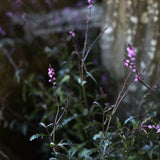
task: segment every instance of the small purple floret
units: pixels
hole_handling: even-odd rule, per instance
[[[51,64],[48,69],[48,75],[50,79],[49,78],[49,83],[50,81],[53,85],[54,87],[56,85],[56,81],[55,83],[56,78],[54,76],[55,74],[54,70],[51,66]]]

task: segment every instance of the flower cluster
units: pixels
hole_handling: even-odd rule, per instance
[[[148,125],[148,128],[151,129],[153,128],[157,130],[157,133],[160,133],[160,126],[158,124],[157,126],[153,125]]]
[[[53,67],[52,69],[51,64],[48,69],[48,76],[50,77],[49,82],[51,82],[53,85],[54,87],[56,85],[56,81],[55,83],[56,78],[54,77],[55,73]]]
[[[89,5],[88,8],[92,8],[93,6],[93,0],[88,0]]]
[[[124,60],[124,64],[125,66],[130,68],[133,72],[136,72],[136,68],[135,63],[136,57],[135,59],[136,53],[134,52],[134,48],[128,45],[127,49],[128,55],[127,54],[128,58]]]
[[[75,33],[72,29],[70,32],[69,30],[69,35],[70,33],[72,37],[75,37]]]

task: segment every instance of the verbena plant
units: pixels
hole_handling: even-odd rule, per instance
[[[87,21],[86,22],[86,28],[83,48],[79,49],[75,40],[77,35],[74,30],[69,31],[68,42],[73,41],[74,50],[70,56],[64,48],[63,53],[59,54],[60,64],[59,70],[54,68],[58,68],[55,64],[49,64],[48,72],[49,80],[51,86],[49,89],[45,90],[44,86],[40,83],[40,85],[45,93],[44,97],[46,97],[44,108],[40,124],[42,132],[38,132],[30,137],[30,141],[42,139],[44,139],[45,145],[46,148],[50,147],[50,159],[58,159],[62,160],[69,159],[84,159],[88,160],[92,159],[99,160],[107,159],[111,160],[120,159],[134,160],[153,159],[160,159],[160,138],[159,134],[160,130],[159,122],[157,118],[157,108],[159,101],[159,97],[157,94],[159,82],[157,82],[154,87],[149,87],[144,81],[142,73],[138,72],[135,64],[136,56],[133,46],[128,45],[127,50],[128,54],[126,59],[124,61],[124,65],[129,68],[128,74],[124,81],[123,85],[115,102],[112,105],[108,100],[108,98],[100,85],[96,79],[97,72],[101,72],[97,69],[92,69],[93,63],[88,60],[88,56],[94,45],[107,29],[107,27],[103,29],[90,45],[88,41],[89,27],[89,23],[91,19],[91,12],[93,5],[93,0],[88,0],[88,8],[89,12]],[[138,118],[139,112],[134,116],[129,116],[123,123],[119,117],[115,117],[117,110],[130,89],[135,83],[140,83],[147,88],[148,92],[144,94],[146,97],[153,93],[154,96],[151,101],[154,102],[151,109],[150,104],[145,104],[144,109],[144,113],[141,120]],[[58,56],[53,48],[46,46],[44,50],[49,56],[55,55]],[[142,103],[140,103],[138,109],[142,109]],[[3,30],[1,30],[1,34],[5,34]],[[25,19],[25,14],[21,17]]]
[[[120,121],[118,117],[114,117],[117,110],[130,89],[134,84],[139,82],[147,88],[149,92],[155,96],[159,101],[159,97],[155,91],[157,87],[158,83],[152,88],[147,85],[144,81],[142,73],[138,72],[135,65],[136,55],[133,48],[129,44],[127,48],[128,53],[127,57],[124,61],[124,65],[129,68],[129,72],[120,91],[115,103],[111,106],[107,101],[102,89],[101,90],[101,94],[97,95],[87,90],[88,81],[92,80],[97,85],[96,77],[92,76],[96,73],[90,72],[87,69],[89,65],[86,61],[91,50],[94,44],[105,31],[107,28],[104,29],[90,45],[88,45],[88,27],[91,16],[91,12],[93,1],[88,0],[89,6],[88,5],[89,11],[88,20],[87,20],[85,37],[83,49],[79,51],[74,40],[77,34],[72,29],[70,32],[75,50],[73,55],[66,60],[65,70],[67,70],[62,76],[60,73],[64,68],[59,71],[59,77],[55,74],[54,69],[50,66],[48,70],[48,74],[52,83],[56,101],[57,112],[53,114],[53,122],[46,124],[44,121],[39,124],[46,129],[50,142],[50,146],[53,150],[50,159],[87,159],[85,160],[94,159],[125,159],[129,160],[138,159],[156,159],[160,158],[159,148],[160,150],[159,136],[160,128],[158,121],[154,121],[154,116],[150,114],[145,115],[141,121],[135,116],[130,116],[123,122]],[[76,55],[78,60],[77,65],[77,72],[73,69],[76,65],[70,60]],[[32,135],[31,140],[44,136],[44,133]],[[106,103],[101,103],[96,100],[100,97],[104,99]],[[130,84],[129,80],[134,73],[135,77]],[[112,122],[113,117],[115,122],[113,124]],[[69,65],[69,61],[74,64]],[[55,82],[56,79],[57,85]]]

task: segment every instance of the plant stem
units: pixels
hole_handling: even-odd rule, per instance
[[[55,133],[57,122],[58,117],[59,113],[59,109],[60,109],[58,98],[56,92],[55,86],[53,86],[54,91],[56,99],[57,105],[58,106],[56,115],[55,120],[53,126],[53,144],[55,141]]]
[[[121,90],[118,96],[114,107],[109,119],[109,121],[108,121],[106,130],[105,135],[107,135],[111,121],[113,116],[118,108],[118,107],[125,96],[128,92],[128,91],[133,84],[134,82],[130,85],[126,91],[124,93],[124,90],[127,84],[128,80],[131,75],[132,71],[131,70],[125,80]]]
[[[109,120],[107,124],[106,132],[105,133],[105,137],[107,135],[109,128],[112,118],[112,114],[111,113]]]
[[[119,100],[121,103],[121,97],[123,97],[122,94],[127,84],[128,80],[131,75],[132,71],[130,69],[130,71],[124,82],[123,86],[120,92],[116,101],[115,106],[112,112],[112,115],[114,115],[120,103],[119,104]],[[125,93],[124,92],[124,94],[125,94]]]
[[[96,42],[103,34],[107,29],[108,28],[104,28],[95,39],[91,44],[88,49],[84,58],[83,57],[83,61],[84,63],[89,53],[93,46]]]
[[[61,115],[57,121],[56,124],[57,125],[62,118],[68,106],[69,102],[69,98],[67,96],[67,103]]]
[[[154,95],[155,95],[156,98],[159,102],[159,98],[160,98],[151,88],[140,79],[138,77],[138,81],[142,84]]]

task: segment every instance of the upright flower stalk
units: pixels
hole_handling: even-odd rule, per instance
[[[144,81],[143,75],[139,72],[137,71],[135,63],[136,58],[136,54],[134,50],[134,47],[132,47],[129,45],[128,44],[127,50],[128,54],[126,59],[124,61],[124,65],[129,68],[130,68],[130,71],[128,75],[125,80],[119,95],[118,96],[118,97],[115,104],[112,112],[110,116],[109,121],[108,121],[106,130],[105,135],[106,135],[109,129],[110,124],[113,116],[117,110],[120,104],[124,98],[127,94],[129,90],[134,84],[134,83],[138,81],[139,82],[146,87],[149,91],[155,95],[158,100],[159,100],[159,97]],[[128,82],[129,78],[130,77],[132,73],[136,73],[136,75],[134,80],[129,86],[125,91],[125,89]],[[157,132],[160,132],[160,127],[157,127]],[[102,126],[102,130],[104,130],[103,128]],[[153,128],[154,128],[156,127],[152,127],[152,129]],[[151,126],[148,127],[151,128],[151,127]]]
[[[134,47],[131,47],[129,44],[127,48],[128,56],[127,54],[128,58],[124,60],[124,64],[125,66],[130,68],[132,72],[135,72],[136,73],[135,80],[133,81],[138,82],[138,81],[143,85],[152,93],[157,97],[155,98],[159,98],[157,94],[152,90],[153,89],[149,87],[144,81],[144,79],[142,73],[138,72],[135,65],[136,56],[135,58],[136,54],[134,51]]]
[[[56,115],[54,119],[53,126],[53,130],[51,135],[53,135],[53,137],[52,139],[47,128],[46,126],[46,129],[49,136],[50,142],[53,143],[54,148],[53,149],[56,153],[56,149],[55,145],[56,147],[55,143],[55,139],[56,127],[62,118],[64,114],[65,113],[67,108],[69,104],[69,97],[67,97],[67,102],[64,108],[62,113],[60,115],[59,111],[60,113],[60,105],[57,94],[56,95],[56,90],[55,86],[56,84],[55,80],[56,80],[55,76],[55,72],[54,68],[51,67],[51,65],[49,65],[48,72],[49,80],[47,80],[51,83],[52,83],[55,96],[56,97],[57,109]]]
[[[120,104],[124,98],[127,94],[129,90],[134,84],[138,77],[136,76],[135,80],[129,85],[125,91],[125,89],[129,79],[132,73],[133,72],[137,72],[135,64],[136,57],[136,53],[134,52],[134,48],[129,45],[128,45],[127,49],[128,55],[127,54],[127,59],[124,60],[124,64],[125,66],[130,68],[130,71],[124,82],[124,83],[120,92],[115,103],[113,110],[110,116],[109,121],[108,120],[106,131],[105,133],[106,135],[109,129],[110,124],[113,116],[117,110]]]
[[[55,87],[56,83],[55,80],[56,80],[55,76],[55,72],[53,68],[52,68],[50,64],[48,70],[48,75],[50,79],[49,78],[49,83],[50,81],[53,85],[53,87],[56,99],[57,105],[57,111],[53,125],[53,144],[55,141],[55,132],[58,118],[59,114],[60,106],[59,107],[59,102],[57,96]]]

